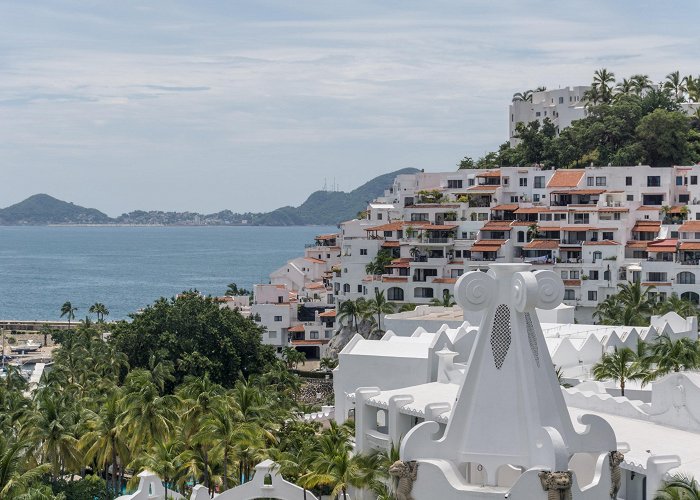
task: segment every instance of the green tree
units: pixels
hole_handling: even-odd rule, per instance
[[[44,474],[51,469],[50,463],[34,466],[30,451],[32,446],[32,441],[26,437],[16,439],[0,434],[0,500],[15,498],[24,492]]]
[[[338,322],[349,322],[348,326],[355,329],[358,333],[359,326],[358,319],[361,315],[362,310],[362,306],[361,302],[364,302],[364,299],[360,298],[354,301],[352,300],[346,300],[340,303],[338,310]]]
[[[615,77],[614,73],[610,72],[607,69],[603,68],[595,71],[593,80],[592,87],[597,89],[602,102],[608,103],[612,101],[614,84],[615,82]]]
[[[385,292],[376,290],[374,298],[371,299],[366,302],[367,305],[366,314],[370,317],[376,316],[376,321],[377,329],[381,332],[381,318],[382,314],[390,314],[394,312],[394,305],[386,300],[384,293]]]
[[[681,338],[673,341],[668,335],[660,335],[650,347],[650,356],[654,365],[653,378],[657,378],[672,372],[677,372],[697,369],[700,365],[700,352],[698,348],[698,342],[687,338]]]
[[[60,312],[61,312],[60,317],[66,316],[68,320],[69,327],[70,329],[71,320],[75,319],[75,313],[79,308],[72,306],[71,301],[66,301],[62,306]]]
[[[674,474],[669,480],[665,481],[654,497],[654,500],[700,500],[700,487],[697,482],[693,477],[683,474]]]
[[[655,312],[661,315],[665,314],[669,312],[674,312],[683,317],[694,316],[698,314],[698,308],[694,303],[689,300],[681,298],[675,293],[673,293],[663,301],[661,301],[657,304]]]
[[[107,307],[102,303],[97,302],[90,306],[89,311],[92,314],[97,314],[97,321],[101,323],[104,322],[104,317],[109,315],[109,311]]]
[[[676,102],[685,102],[685,95],[684,95],[687,90],[686,83],[686,78],[680,76],[680,71],[676,71],[667,75],[664,83],[663,88],[669,91],[673,95]]]
[[[593,374],[596,380],[607,380],[611,379],[617,381],[620,387],[622,396],[625,395],[626,380],[643,379],[646,374],[642,369],[635,352],[628,348],[616,349],[614,353],[605,353],[600,361],[593,366]]]
[[[474,160],[470,157],[466,156],[459,162],[458,167],[460,169],[471,169],[475,168],[475,164]]]
[[[444,292],[442,299],[435,298],[430,301],[430,305],[445,307],[451,307],[455,305],[454,296],[448,292]]]
[[[234,296],[251,295],[250,291],[241,287],[240,289],[236,283],[230,283],[227,287],[225,294],[227,296]]]
[[[636,134],[651,166],[660,167],[669,167],[689,161],[688,155],[689,123],[688,119],[680,113],[672,112],[661,109],[657,109],[642,118],[636,130]]]

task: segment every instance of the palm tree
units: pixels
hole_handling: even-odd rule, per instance
[[[97,465],[105,470],[110,464],[112,468],[112,489],[116,495],[119,491],[117,468],[118,463],[125,463],[130,452],[126,440],[124,430],[121,425],[122,415],[120,405],[121,391],[115,389],[97,411],[87,409],[82,416],[87,430],[81,437],[79,443],[81,448],[85,450],[85,458],[87,462],[95,461]]]
[[[656,308],[656,314],[665,314],[669,312],[674,312],[683,317],[696,316],[698,313],[698,309],[696,305],[689,300],[681,298],[675,293],[672,293],[671,296],[666,298],[666,300],[659,302]]]
[[[654,379],[672,372],[677,372],[696,369],[700,366],[700,352],[698,348],[698,342],[687,338],[681,338],[677,340],[673,340],[667,335],[660,335],[650,347],[651,354],[650,355],[652,361],[655,365],[654,372]]]
[[[4,499],[15,498],[25,491],[30,485],[38,480],[51,469],[51,464],[45,464],[34,466],[30,451],[32,444],[32,440],[26,437],[14,439],[0,433],[0,498]]]
[[[237,424],[242,418],[240,410],[236,401],[231,392],[227,392],[217,398],[217,401],[211,412],[207,417],[207,423],[212,429],[216,438],[216,444],[217,450],[222,456],[222,463],[223,469],[222,480],[223,492],[229,488],[229,465],[231,461],[235,459],[236,442],[237,434]]]
[[[320,361],[320,368],[324,369],[327,371],[331,371],[338,366],[338,361],[339,360],[328,357],[323,357]]]
[[[610,72],[607,69],[603,68],[602,69],[596,70],[594,74],[593,83],[592,87],[597,88],[601,101],[607,103],[612,102],[612,89],[615,82],[615,77],[614,73]]]
[[[677,103],[678,102],[684,102],[684,95],[687,90],[686,84],[686,80],[683,76],[682,78],[678,70],[667,75],[663,87],[666,90],[670,91],[673,95]]]
[[[360,306],[359,301],[364,299],[357,299],[357,301],[349,300],[344,301],[340,303],[338,310],[338,321],[341,322],[349,320],[350,322],[349,326],[352,328],[354,324],[355,331],[357,332],[359,328],[358,322],[358,318],[360,311]]]
[[[523,92],[518,92],[513,95],[512,101],[515,101],[532,102],[532,97],[533,91],[531,90],[527,90]]]
[[[169,499],[168,493],[169,485],[174,485],[182,474],[184,469],[182,461],[182,454],[184,450],[184,443],[171,435],[167,439],[154,442],[149,449],[144,452],[133,462],[129,466],[130,468],[139,469],[145,468],[155,473],[162,479],[165,490],[164,498]]]
[[[619,292],[607,298],[598,305],[594,314],[600,324],[618,325],[647,326],[651,315],[654,311],[655,305],[654,299],[650,296],[650,292],[656,288],[653,286],[643,287],[639,281],[632,283],[622,283],[618,285]]]
[[[689,100],[692,102],[700,102],[700,75],[695,78],[691,75],[685,77],[686,84],[686,88],[688,93]]]
[[[652,89],[652,82],[648,75],[637,74],[632,76],[630,79],[632,83],[632,88],[635,93],[640,96],[647,90]]]
[[[451,307],[455,305],[454,296],[448,292],[444,291],[442,299],[435,298],[430,301],[431,305],[438,306],[447,307]]]
[[[367,301],[367,308],[366,313],[368,316],[372,316],[376,315],[378,331],[381,331],[381,314],[389,314],[394,312],[394,305],[386,300],[383,291],[376,290],[374,298]]]
[[[299,363],[305,364],[306,354],[292,347],[286,346],[283,350],[282,356],[285,361],[287,365],[288,369],[296,369]]]
[[[90,306],[89,311],[92,314],[97,314],[97,321],[100,323],[104,322],[104,317],[109,315],[109,311],[107,307],[102,303],[97,302]]]
[[[635,352],[628,348],[616,349],[614,353],[605,353],[600,361],[593,366],[593,374],[596,380],[615,380],[619,383],[621,391],[621,395],[625,396],[625,385],[627,380],[642,379],[646,374],[642,369],[637,356]]]
[[[697,482],[693,477],[683,474],[674,474],[669,480],[665,481],[654,497],[654,500],[700,500],[700,487]]]
[[[67,316],[69,328],[70,328],[71,320],[75,319],[75,313],[78,309],[77,307],[73,307],[70,301],[66,301],[62,306],[60,311],[61,313],[60,317]]]

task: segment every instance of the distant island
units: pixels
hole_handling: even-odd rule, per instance
[[[286,206],[267,213],[236,213],[226,210],[210,214],[202,214],[193,212],[133,211],[113,218],[94,208],[87,208],[57,199],[47,194],[36,194],[18,203],[0,210],[0,225],[10,226],[25,225],[243,225],[266,226],[331,225],[356,217],[359,212],[365,210],[368,202],[382,195],[397,175],[414,173],[419,170],[412,168],[407,168],[378,176],[350,192],[326,191],[317,191],[311,194],[304,203],[297,207]]]

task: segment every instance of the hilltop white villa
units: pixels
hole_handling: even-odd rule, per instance
[[[604,499],[651,500],[667,474],[680,471],[700,477],[700,376],[694,373],[674,373],[627,397],[619,397],[612,386],[585,380],[589,374],[576,365],[596,362],[603,352],[640,338],[651,340],[659,334],[697,338],[697,318],[681,319],[675,314],[654,318],[649,328],[541,324],[540,319],[558,308],[566,287],[556,272],[539,270],[528,264],[490,264],[487,272],[468,272],[459,279],[453,292],[466,317],[480,316],[478,327],[467,320],[454,329],[446,324],[432,330],[443,310],[424,309],[416,314],[414,332],[406,337],[389,330],[381,340],[372,341],[356,336],[341,353],[334,374],[335,418],[342,423],[349,415],[355,418],[357,452],[366,452],[398,446],[407,483],[415,500],[432,499]],[[561,388],[552,364],[571,364],[573,389]],[[365,492],[355,492],[354,498],[365,498]],[[410,319],[397,324],[407,329]]]
[[[696,283],[700,269],[700,165],[655,168],[640,165],[625,167],[589,167],[575,170],[508,167],[492,170],[460,170],[453,172],[400,175],[382,197],[369,204],[366,219],[342,222],[337,242],[340,249],[340,260],[332,280],[335,302],[373,296],[375,290],[382,291],[391,302],[425,304],[450,292],[458,277],[466,271],[486,268],[490,262],[528,262],[540,269],[554,270],[565,281],[564,303],[575,307],[576,321],[591,323],[594,309],[605,297],[615,292],[619,283],[639,280],[645,285],[654,285],[660,300],[675,293],[696,303],[700,301]],[[383,275],[368,275],[366,267],[382,249],[391,253],[393,260]]]

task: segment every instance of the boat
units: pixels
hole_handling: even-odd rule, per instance
[[[42,343],[31,339],[24,342],[26,343],[10,346],[11,351],[17,353],[25,353],[34,352],[38,350],[42,347]]]

